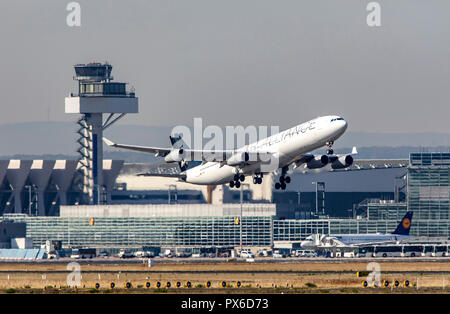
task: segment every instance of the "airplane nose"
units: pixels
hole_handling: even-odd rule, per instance
[[[342,119],[339,129],[342,129],[340,130],[345,131],[347,129],[348,125],[347,121],[343,120]]]

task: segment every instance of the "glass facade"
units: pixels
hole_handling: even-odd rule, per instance
[[[64,246],[77,246],[103,248],[136,247],[146,246],[169,247],[221,247],[240,246],[240,227],[234,216],[214,217],[99,217],[92,219],[85,217],[29,217],[25,215],[8,215],[9,219],[26,223],[26,236],[32,238],[35,246],[45,244],[46,240],[61,240]],[[397,227],[399,220],[334,219],[290,220],[278,220],[268,217],[255,216],[249,217],[243,216],[242,221],[242,241],[244,246],[255,246],[268,247],[272,245],[274,241],[300,241],[312,234],[362,234],[391,233]],[[411,229],[411,235],[417,236],[440,237],[450,237],[450,220],[428,220],[414,219]]]
[[[305,239],[309,235],[318,233],[321,234],[329,234],[329,220],[315,219],[313,220],[274,220],[273,223],[274,224],[273,233],[274,241],[300,241]]]
[[[403,218],[407,211],[407,202],[399,203],[384,201],[380,201],[376,203],[367,203],[367,211],[366,215],[369,220],[392,220],[399,221]]]
[[[28,217],[24,215],[18,215],[12,219],[17,222],[26,222],[26,236],[32,238],[35,245],[45,244],[46,240],[61,240],[63,245],[68,246],[101,247],[129,247],[152,246],[181,247],[215,247],[240,246],[240,225],[235,221],[235,217],[187,217],[100,217],[92,219],[85,217]],[[242,241],[244,246],[270,246],[272,242],[272,217],[242,217]]]
[[[419,219],[434,219],[438,220],[449,219],[450,208],[449,204],[450,196],[450,153],[410,153],[410,165],[408,168],[408,177],[407,181],[408,187],[408,210],[414,212],[414,218]]]

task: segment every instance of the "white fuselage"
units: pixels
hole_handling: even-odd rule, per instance
[[[307,153],[324,146],[327,142],[331,142],[337,139],[344,133],[347,128],[347,122],[338,116],[324,116],[309,121],[251,144],[238,149],[237,151],[243,151],[250,152],[255,151],[272,153],[277,158],[278,168],[288,165],[297,160]],[[185,181],[189,183],[203,185],[214,185],[227,183],[231,181],[236,174],[237,168],[233,166],[224,165],[219,162],[207,162],[203,164],[187,170],[186,173]],[[246,175],[250,175],[264,172],[261,167],[261,163],[255,162],[238,168],[240,172]]]
[[[408,239],[412,237],[408,235],[388,234],[336,234],[334,235],[330,235],[325,237],[319,241],[316,242],[313,237],[309,237],[301,242],[301,247],[305,249],[316,249],[320,247],[342,247],[357,246],[375,244],[390,243],[394,243]]]

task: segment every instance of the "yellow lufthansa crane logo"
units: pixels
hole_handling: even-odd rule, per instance
[[[410,219],[406,218],[405,218],[402,223],[403,227],[406,229],[408,229],[409,228],[411,224]]]
[[[94,226],[95,225],[95,221],[94,218],[90,218],[89,220],[89,224],[90,226]]]
[[[241,218],[237,217],[234,219],[234,223],[237,225],[241,224],[240,223],[240,219]]]

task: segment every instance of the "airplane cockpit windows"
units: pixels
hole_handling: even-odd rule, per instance
[[[330,123],[331,122],[338,121],[340,120],[344,120],[344,118],[340,117],[336,118],[331,119]]]

